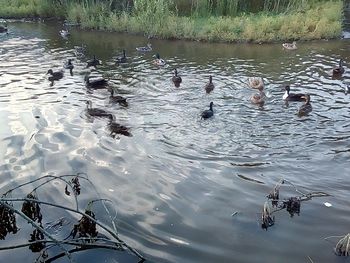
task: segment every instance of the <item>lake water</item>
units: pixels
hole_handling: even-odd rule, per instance
[[[86,173],[101,197],[111,199],[116,205],[119,236],[146,257],[147,262],[181,263],[198,262],[310,262],[308,256],[315,262],[346,262],[334,254],[333,249],[338,239],[324,240],[327,236],[340,236],[349,232],[350,204],[349,178],[350,170],[350,95],[345,91],[350,84],[350,40],[300,42],[296,51],[283,50],[281,44],[216,44],[180,41],[149,40],[141,36],[71,29],[71,36],[66,40],[59,35],[62,26],[42,23],[9,23],[9,35],[0,34],[0,188],[6,189],[47,174],[57,175],[77,173]],[[267,195],[282,177],[304,192],[322,191],[332,195],[302,202],[300,216],[290,217],[285,210],[275,213],[276,223],[266,231],[260,228],[260,214]],[[87,118],[85,100],[91,100],[93,105],[114,114],[119,123],[129,127],[133,137],[117,136],[112,139],[107,128],[108,120],[101,118]],[[117,93],[127,98],[129,107],[109,103],[109,93],[106,89],[88,90],[84,83],[84,77],[90,70],[93,76],[103,76],[110,79],[110,84]],[[310,93],[313,110],[309,116],[300,118],[296,114],[302,103],[294,102],[286,106],[282,99],[283,87],[290,84],[292,92]],[[75,254],[77,262],[138,262],[134,257],[125,257],[109,251],[99,250]],[[64,196],[64,182],[54,181],[37,191],[40,199],[62,204],[74,204],[71,197]],[[252,105],[249,98],[255,92],[247,86],[248,77],[263,76],[268,99],[263,107]],[[1,262],[32,262],[37,256],[25,248],[1,252]],[[50,85],[46,73],[49,69],[60,70],[69,57],[74,59],[73,77],[66,69],[64,78]],[[97,196],[88,183],[82,182],[82,193],[79,197],[81,208]],[[345,74],[339,79],[332,79],[326,72],[338,63],[340,58],[344,59]],[[25,242],[27,238],[19,232],[0,242],[1,246]],[[280,198],[285,199],[299,194],[287,183],[280,188]],[[210,101],[214,102],[214,117],[207,120],[200,120],[200,113],[209,107]],[[86,68],[86,63],[94,55],[104,62],[95,70]],[[167,66],[160,68],[151,63],[156,51],[167,61]],[[183,79],[180,89],[173,86],[171,79],[175,67]],[[136,51],[136,47],[145,45],[149,41],[153,46],[153,52],[143,54]],[[128,59],[126,65],[116,65],[115,60],[125,48]],[[207,95],[203,87],[207,83],[209,75],[213,75],[214,91]],[[43,208],[43,214],[54,220],[57,215],[54,209]],[[18,190],[16,196],[25,196],[31,189]],[[80,54],[75,46],[87,45],[85,52]],[[102,212],[96,215],[102,221],[105,217]]]

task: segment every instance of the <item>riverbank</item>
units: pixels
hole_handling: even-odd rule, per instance
[[[14,1],[6,0],[0,0],[0,17],[4,18],[43,17],[58,17],[66,19],[70,22],[79,24],[83,29],[94,29],[121,32],[139,33],[152,37],[168,39],[183,39],[203,41],[240,42],[268,42],[294,40],[305,40],[337,38],[341,36],[343,13],[343,2],[339,0],[331,1],[314,1],[301,7],[279,13],[262,11],[255,13],[241,13],[234,16],[227,16],[208,14],[202,17],[196,13],[182,17],[178,10],[173,8],[174,2],[166,0],[135,1],[131,11],[129,7],[122,10],[111,10],[111,6],[100,2],[97,4],[93,2],[77,3],[71,1],[56,3],[45,0],[18,0]]]

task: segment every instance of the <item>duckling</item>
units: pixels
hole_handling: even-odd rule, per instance
[[[264,88],[264,83],[262,78],[260,77],[253,77],[248,79],[248,84],[250,87],[255,89]]]
[[[48,78],[48,80],[52,82],[55,81],[59,80],[63,78],[63,72],[61,71],[53,72],[52,68],[51,70],[50,68],[47,73],[47,74],[51,74],[50,75]]]
[[[301,107],[300,107],[298,111],[298,115],[299,117],[306,116],[312,111],[312,107],[310,103],[310,96],[311,95],[307,94],[304,96],[305,102]]]
[[[285,92],[283,96],[283,100],[290,101],[304,101],[305,99],[305,94],[299,94],[301,93],[294,94],[296,93],[290,93],[290,86],[288,85],[286,86],[285,87]]]
[[[111,103],[112,102],[118,103],[122,106],[126,107],[128,106],[128,102],[125,100],[127,99],[121,96],[114,96],[114,90],[112,87],[110,90],[111,94],[109,98]]]
[[[263,88],[259,88],[259,93],[253,94],[250,99],[253,104],[256,104],[262,106],[264,105],[266,97],[265,93],[263,92]]]
[[[73,72],[74,66],[72,63],[72,59],[68,59],[68,61],[64,64],[64,68],[67,69],[71,70],[70,71],[70,75],[73,76]]]
[[[118,64],[121,63],[126,63],[127,61],[126,52],[127,51],[123,50],[123,55],[118,57],[117,57],[116,61]]]
[[[60,34],[63,38],[67,38],[70,34],[70,33],[67,28],[65,31],[64,29],[59,32]]]
[[[207,119],[213,116],[214,115],[213,108],[213,104],[215,103],[211,102],[210,101],[210,106],[209,110],[206,110],[201,113],[201,118],[203,119]]]
[[[284,43],[282,44],[283,48],[290,50],[296,50],[297,48],[296,43],[294,40],[293,43]]]
[[[148,46],[140,47],[136,47],[136,50],[140,52],[148,52],[152,51],[152,46],[149,42],[147,45]]]
[[[86,68],[88,68],[92,66],[96,67],[97,65],[101,65],[102,63],[100,60],[96,59],[96,57],[94,54],[93,59],[87,61],[87,65]]]
[[[3,33],[8,32],[7,25],[3,26],[4,25],[0,25],[0,33]]]
[[[87,88],[94,89],[102,89],[107,87],[108,85],[108,80],[104,79],[103,77],[95,78],[91,80],[89,76],[87,74],[84,78],[85,82]]]
[[[108,116],[109,119],[108,128],[110,130],[110,134],[113,138],[117,135],[115,134],[119,134],[130,137],[133,135],[129,132],[129,128],[127,128],[127,127],[115,122],[115,119],[114,115],[110,114]]]
[[[212,77],[210,74],[209,78],[209,82],[205,85],[204,89],[205,88],[207,94],[208,94],[212,91],[213,91],[215,87],[213,83],[212,82]]]
[[[174,69],[174,76],[172,78],[172,82],[174,83],[175,87],[179,87],[182,81],[182,78],[179,76],[178,75],[177,69]]]
[[[91,115],[89,116],[98,117],[107,117],[111,114],[106,111],[102,109],[96,108],[92,108],[92,103],[89,99],[87,102],[86,100],[87,109],[86,107],[87,114]]]
[[[164,66],[166,64],[165,60],[161,59],[159,54],[158,52],[155,56],[156,58],[153,62],[154,65],[160,66]]]
[[[338,77],[342,75],[344,72],[345,71],[343,65],[343,59],[340,59],[339,61],[339,65],[334,67],[332,70],[332,74],[334,77]]]

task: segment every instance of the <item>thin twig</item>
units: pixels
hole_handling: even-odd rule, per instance
[[[1,200],[0,198],[0,203],[21,201],[26,201],[38,203],[51,206],[56,207],[73,212],[77,213],[86,217],[94,222],[110,234],[117,240],[121,243],[133,253],[139,257],[141,259],[145,259],[141,254],[127,244],[117,236],[117,234],[112,231],[112,230],[105,226],[89,215],[87,214],[71,208],[51,203],[35,199],[23,198],[2,198]],[[16,212],[19,212],[12,207],[10,209]]]
[[[82,241],[91,241],[91,238],[78,238],[76,239],[68,240],[64,241],[60,241],[42,240],[38,240],[22,244],[4,247],[0,247],[0,250],[4,250],[15,249],[25,247],[36,244],[45,243],[54,243],[56,246],[58,242],[60,244],[65,244],[77,246],[86,246],[95,248],[99,248],[100,246],[104,246],[104,248],[109,247],[110,249],[119,250],[124,250],[124,249],[121,244],[115,242],[111,240],[103,238],[93,238],[94,241],[99,241],[108,242],[113,244],[117,246],[113,246],[105,244],[95,244],[97,243],[92,244],[86,243],[82,243]]]
[[[38,178],[22,184],[18,185],[15,187],[7,191],[4,195],[5,195],[9,192],[13,191],[24,186],[29,185],[27,184],[32,184],[36,182],[49,177],[49,178],[54,177],[73,177],[77,176],[84,179],[88,180],[90,179],[80,176],[79,174],[84,174],[82,173],[76,173],[78,174],[71,175],[70,174],[58,176],[50,175],[43,176]]]
[[[309,259],[311,263],[314,263],[310,256],[308,256],[308,260]]]
[[[11,210],[15,213],[16,213],[23,218],[35,228],[39,230],[40,231],[51,240],[56,243],[57,243],[58,247],[60,247],[64,252],[71,262],[75,262],[72,258],[70,254],[64,247],[60,245],[59,241],[56,239],[44,229],[22,212],[15,209],[10,205],[5,202],[7,201],[3,202],[4,201],[0,200],[0,204],[1,204]],[[31,201],[35,201],[35,199],[31,199]]]

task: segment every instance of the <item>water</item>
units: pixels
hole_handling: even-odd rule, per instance
[[[349,230],[349,195],[350,120],[349,95],[345,92],[350,83],[350,40],[322,41],[299,43],[296,51],[283,50],[281,44],[256,45],[238,44],[215,44],[179,41],[150,40],[154,48],[167,62],[167,66],[159,68],[152,65],[153,53],[139,54],[134,47],[146,45],[147,39],[140,36],[77,30],[72,29],[69,39],[62,39],[58,33],[62,27],[43,23],[9,23],[9,35],[0,35],[0,161],[1,187],[5,189],[47,174],[60,175],[81,172],[87,174],[101,197],[110,199],[115,202],[118,214],[117,225],[121,238],[135,248],[151,262],[308,262],[310,257],[315,262],[344,262],[332,252],[337,239],[327,242],[322,238],[333,235],[345,235]],[[290,217],[286,210],[276,213],[276,224],[267,231],[260,229],[259,219],[266,196],[282,176],[303,191],[323,191],[329,193],[331,197],[317,198],[302,203],[300,216]],[[108,103],[108,90],[87,91],[83,81],[87,70],[84,63],[95,54],[104,63],[91,74],[108,77],[116,92],[128,98],[128,108]],[[86,117],[85,100],[91,100],[94,106],[114,113],[118,122],[131,128],[132,137],[119,136],[112,138],[109,134],[106,119]],[[298,118],[296,113],[301,103],[291,103],[288,107],[282,102],[283,86],[290,83],[292,91],[310,93],[313,110],[309,117]],[[133,256],[101,250],[77,253],[76,257],[80,262],[126,262],[138,262]],[[264,77],[268,99],[262,109],[251,104],[249,98],[254,91],[247,87],[247,78],[254,76]],[[74,204],[71,197],[63,195],[64,182],[54,181],[38,191],[39,198],[57,203]],[[46,73],[48,69],[59,70],[68,58],[74,58],[73,77],[66,69],[64,78],[50,86]],[[15,262],[37,258],[26,247],[15,251],[1,251],[1,260]],[[345,60],[345,73],[341,79],[332,80],[326,72],[339,62],[340,57]],[[88,183],[82,183],[81,207],[96,196]],[[20,235],[21,231],[16,235],[9,235],[1,246],[25,242],[27,238]],[[214,118],[204,121],[200,119],[201,110],[208,109],[210,101],[214,102]],[[170,80],[175,66],[183,80],[180,88],[174,88]],[[214,77],[215,90],[207,96],[203,88],[210,74]],[[113,62],[125,47],[129,62],[125,65],[117,65]],[[297,194],[292,186],[282,186],[280,196],[286,198]],[[48,221],[57,219],[56,210],[45,208],[44,212]],[[85,56],[79,56],[74,46],[86,45]],[[32,190],[28,188],[21,190],[23,196]],[[324,202],[332,203],[332,207],[325,207]]]

